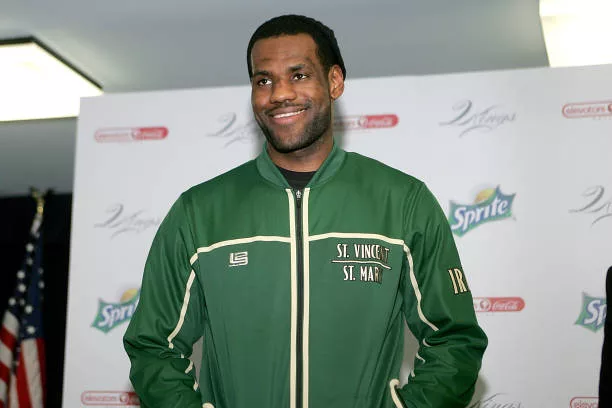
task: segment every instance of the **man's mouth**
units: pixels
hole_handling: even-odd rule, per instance
[[[280,113],[272,115],[275,119],[285,118],[295,116],[305,111],[305,109],[301,109],[301,110],[290,112]]]
[[[291,109],[285,108],[277,109],[269,113],[269,116],[273,124],[282,126],[286,126],[295,124],[301,120],[304,113],[308,108],[304,107],[302,108],[295,108]]]
[[[275,119],[290,118],[290,117],[298,115],[306,110],[307,109],[299,109],[299,110],[288,112],[283,112],[272,114],[272,117]]]

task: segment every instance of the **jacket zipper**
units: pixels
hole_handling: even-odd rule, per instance
[[[301,206],[302,202],[302,190],[294,190],[294,195],[296,199],[296,215],[297,263],[297,321],[296,352],[297,356],[296,361],[296,408],[302,408],[303,402],[303,331],[304,309],[304,268],[303,245],[302,210]]]

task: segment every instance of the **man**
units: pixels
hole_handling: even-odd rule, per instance
[[[321,23],[302,16],[280,16],[265,23],[255,31],[247,49],[247,62],[252,88],[253,113],[268,141],[262,153],[254,160],[183,193],[164,220],[154,240],[144,272],[140,303],[125,336],[125,346],[132,362],[131,379],[144,407],[265,408],[326,408],[463,407],[470,401],[487,341],[476,321],[471,297],[446,218],[429,190],[418,180],[358,154],[344,152],[334,144],[332,132],[333,102],[343,94],[345,69],[333,32]],[[402,359],[404,318],[420,343],[408,384],[401,387],[398,380]],[[199,383],[189,359],[194,341],[204,335],[203,355]]]

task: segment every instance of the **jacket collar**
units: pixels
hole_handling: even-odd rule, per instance
[[[346,156],[346,152],[343,150],[334,142],[333,148],[328,156],[321,166],[317,171],[306,187],[313,187],[322,184],[334,176],[341,166]],[[256,165],[258,170],[262,177],[280,187],[287,188],[291,188],[285,178],[277,167],[272,161],[267,151],[266,143],[264,143],[263,150],[256,159]]]

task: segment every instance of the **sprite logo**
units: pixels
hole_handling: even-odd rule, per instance
[[[606,318],[607,310],[607,302],[605,298],[592,297],[583,292],[583,301],[582,310],[580,315],[575,323],[594,332],[596,332],[603,327]]]
[[[108,303],[99,298],[99,303],[97,315],[92,325],[95,328],[105,333],[107,333],[119,325],[129,320],[133,315],[139,301],[140,289],[128,289],[122,295],[119,303]]]
[[[508,218],[512,216],[512,206],[515,194],[509,195],[504,195],[498,185],[495,189],[491,188],[483,190],[477,194],[474,204],[458,204],[452,201],[450,203],[450,211],[449,222],[454,235],[462,236],[471,230],[480,225],[487,222]]]

